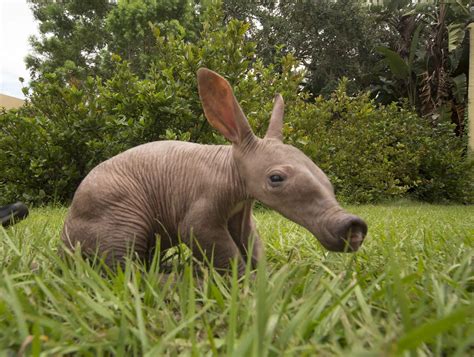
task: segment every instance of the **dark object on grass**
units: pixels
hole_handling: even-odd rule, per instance
[[[15,203],[4,206],[0,206],[0,219],[3,227],[7,227],[27,217],[29,212],[27,207],[24,203],[20,202]]]

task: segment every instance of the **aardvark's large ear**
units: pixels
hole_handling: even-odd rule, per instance
[[[284,104],[283,98],[280,94],[276,94],[274,100],[273,108],[272,112],[271,117],[265,138],[273,138],[282,141],[283,139],[282,129],[283,129]]]
[[[222,77],[216,73],[206,68],[200,68],[197,72],[198,86],[199,94],[203,107],[205,115],[210,124],[235,145],[241,143],[243,139],[249,136],[253,136],[252,131],[244,114],[234,95],[230,84]]]

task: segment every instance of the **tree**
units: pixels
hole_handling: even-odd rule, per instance
[[[435,125],[442,119],[447,118],[455,124],[457,134],[463,136],[465,109],[467,101],[468,44],[465,34],[465,28],[470,19],[467,3],[453,2],[434,5],[422,5],[403,7],[395,11],[392,9],[382,12],[383,18],[382,22],[398,35],[390,47],[381,47],[377,50],[384,56],[384,60],[389,71],[381,74],[381,80],[383,84],[375,88],[375,94],[387,102],[399,100],[405,96],[422,116],[427,117]]]
[[[184,31],[183,36],[185,40],[194,40],[200,30],[200,24],[197,15],[195,2],[191,0],[126,0],[117,2],[109,0],[68,0],[53,2],[38,0],[29,0],[35,18],[40,24],[40,36],[29,39],[34,51],[27,57],[26,63],[31,72],[33,80],[44,74],[54,72],[57,68],[65,66],[75,69],[69,80],[83,79],[88,75],[98,74],[110,78],[111,62],[111,54],[117,54],[130,62],[135,72],[143,76],[153,60],[157,55],[153,27],[159,28],[163,33],[179,31]]]
[[[350,81],[349,90],[353,92],[367,88],[373,80],[372,70],[378,58],[374,54],[374,49],[379,42],[380,33],[384,30],[377,31],[374,17],[370,15],[369,10],[358,2],[353,0],[291,1],[262,0],[249,2],[238,0],[226,0],[224,4],[224,8],[229,18],[234,17],[244,19],[253,25],[250,35],[253,40],[257,42],[257,51],[267,63],[271,63],[274,56],[280,49],[284,52],[293,54],[307,69],[305,88],[315,95],[330,93],[337,85],[340,78],[347,77]]]
[[[37,79],[45,73],[54,72],[56,68],[64,66],[68,62],[74,63],[76,70],[76,75],[82,76],[96,72],[100,63],[100,54],[109,41],[110,37],[105,27],[105,19],[110,10],[114,5],[108,0],[70,0],[58,2],[54,2],[39,0],[28,0],[34,16],[39,23],[40,38],[33,36],[29,41],[34,51],[26,57],[26,64],[30,71],[33,79]]]
[[[200,29],[200,24],[195,2],[191,0],[128,0],[119,2],[108,15],[106,22],[106,28],[111,37],[108,48],[109,52],[118,54],[124,59],[130,62],[134,71],[143,76],[148,70],[150,65],[158,55],[153,28],[158,28],[163,33],[178,34],[185,40],[196,40]]]

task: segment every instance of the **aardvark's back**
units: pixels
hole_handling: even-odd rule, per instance
[[[133,245],[133,249],[140,258],[146,260],[153,254],[156,233],[161,237],[161,249],[165,249],[173,245],[178,234],[179,224],[185,217],[190,205],[205,193],[212,194],[218,184],[218,176],[209,174],[219,168],[218,162],[225,162],[231,148],[227,146],[203,145],[174,141],[163,141],[150,143],[133,148],[102,163],[92,170],[77,189],[63,229],[62,238],[68,247],[73,248],[79,243],[83,252],[89,254],[108,252],[105,261],[109,263],[121,259]],[[207,180],[196,179],[203,177]]]

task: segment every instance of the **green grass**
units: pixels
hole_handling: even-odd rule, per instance
[[[112,274],[91,266],[75,255],[66,262],[57,256],[59,235],[66,210],[62,208],[35,208],[29,218],[7,230],[0,229],[0,355],[27,354],[61,355],[70,353],[84,355],[233,355],[237,356],[294,355],[389,356],[394,355],[461,356],[474,354],[474,207],[403,204],[399,206],[361,206],[348,208],[366,219],[369,225],[369,236],[358,254],[327,253],[308,232],[273,212],[261,211],[256,213],[260,233],[266,245],[266,259],[255,273],[238,282],[234,271],[232,276],[223,277],[211,271],[204,271],[204,277],[195,278],[191,259],[183,264],[175,260],[175,267],[170,279],[158,274],[156,266],[147,270],[135,264],[128,264],[124,272]]]

